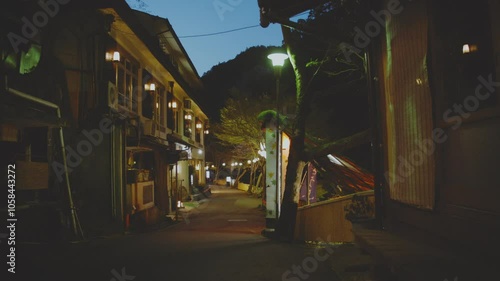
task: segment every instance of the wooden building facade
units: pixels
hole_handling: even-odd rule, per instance
[[[19,163],[17,174],[25,180],[18,184],[18,204],[25,207],[19,214],[27,218],[19,233],[26,233],[25,241],[69,235],[66,230],[73,228],[75,235],[82,229],[89,237],[123,231],[160,222],[175,208],[181,185],[186,187],[185,197],[189,196],[191,178],[200,177],[189,172],[192,165],[201,176],[200,184],[204,183],[204,133],[209,121],[193,98],[202,88],[199,76],[167,19],[152,16],[133,10],[123,1],[54,1],[32,1],[14,4],[1,11],[2,33],[1,46],[1,101],[2,113],[0,143],[6,163]],[[56,225],[57,235],[46,233],[46,222]],[[157,33],[157,22],[170,28],[163,34]]]

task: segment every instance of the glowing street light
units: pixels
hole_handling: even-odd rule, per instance
[[[281,166],[280,166],[282,154],[281,152],[280,117],[279,110],[280,106],[279,95],[280,90],[279,88],[281,72],[283,66],[288,57],[286,53],[279,53],[274,53],[267,56],[272,62],[275,74],[276,80],[276,172],[275,170],[276,179],[275,202],[268,202],[271,204],[275,204],[275,213],[273,218],[268,217],[271,220],[277,220],[279,217],[281,201],[280,199],[281,191]],[[268,228],[274,228],[270,226],[272,225],[267,225]]]
[[[267,57],[272,61],[273,67],[281,67],[283,66],[286,59],[288,59],[288,55],[287,55],[283,53],[274,53],[267,56]]]

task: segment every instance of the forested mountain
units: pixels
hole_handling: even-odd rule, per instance
[[[238,55],[232,60],[216,65],[201,78],[205,86],[205,90],[202,95],[198,99],[207,113],[212,122],[217,122],[220,117],[220,112],[227,98],[238,96],[247,98],[250,102],[253,100],[258,101],[260,97],[266,95],[271,96],[275,96],[275,79],[273,69],[270,61],[267,56],[275,47],[256,46],[249,48]],[[286,97],[293,97],[295,92],[295,82],[292,70],[290,66],[285,66],[282,74],[280,94],[281,98]]]

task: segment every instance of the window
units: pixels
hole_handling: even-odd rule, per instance
[[[184,111],[184,136],[191,138],[192,136],[192,121],[193,117],[192,113],[188,111]]]
[[[175,99],[172,93],[168,91],[167,96],[167,127],[172,130],[172,131],[177,132],[179,127],[178,123],[179,117],[178,119],[179,114],[178,109],[179,101]]]
[[[19,72],[22,74],[26,74],[30,73],[38,66],[41,56],[41,46],[34,44],[32,44],[28,50],[26,52],[24,51],[21,52],[20,68]]]
[[[138,70],[139,68],[137,64],[126,58],[124,58],[117,63],[116,76],[116,84],[118,92],[118,104],[129,111],[137,113],[138,111]]]
[[[21,50],[17,53],[9,53],[0,48],[0,68],[10,71],[15,71],[21,74],[28,74],[34,71],[38,65],[41,58],[42,48],[39,44],[32,43],[27,50]]]
[[[144,99],[142,109],[143,107],[143,116],[154,120],[156,124],[160,125],[162,127],[166,127],[165,105],[166,107],[165,100],[166,102],[165,88],[160,84],[154,80],[145,80],[144,89]]]
[[[196,118],[195,127],[195,141],[197,142],[201,142],[201,135],[203,131],[203,125],[200,119],[198,118]]]
[[[462,104],[471,96],[475,95],[476,87],[481,84],[480,76],[487,80],[491,76],[495,82],[495,63],[492,38],[492,31],[489,14],[488,0],[481,0],[475,1],[471,9],[471,2],[462,0],[456,1],[437,1],[436,29],[437,37],[441,40],[442,50],[436,59],[441,61],[443,66],[444,96],[443,106],[447,108]],[[498,105],[498,95],[492,95],[479,103],[477,109],[481,109]]]
[[[156,123],[163,127],[167,126],[166,125],[165,108],[165,92],[163,87],[160,87],[154,92],[156,101],[155,108],[155,119]]]

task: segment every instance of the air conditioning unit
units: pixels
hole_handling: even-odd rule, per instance
[[[115,84],[111,82],[108,82],[108,95],[107,93],[108,101],[108,106],[113,109],[117,109],[118,105],[118,93],[117,88]]]
[[[184,99],[184,109],[186,109],[191,110],[192,108],[192,101],[189,99]]]
[[[154,207],[154,182],[152,181],[149,181],[145,182],[138,182],[135,187],[135,200],[134,204],[137,209],[137,211],[144,210],[149,208]]]

